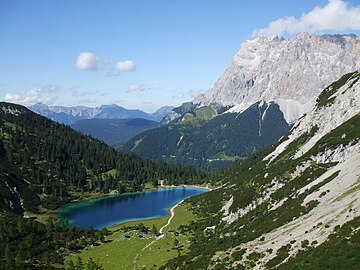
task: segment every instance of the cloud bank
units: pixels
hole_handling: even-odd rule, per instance
[[[16,94],[17,93],[6,93],[4,97],[5,102],[17,103],[26,105],[41,102],[45,102],[48,104],[52,103],[53,101],[57,99],[57,97],[53,98],[46,98],[42,96],[45,94],[58,92],[60,88],[56,85],[47,85],[45,86],[36,88]]]
[[[360,30],[360,6],[354,7],[348,7],[347,3],[342,0],[329,0],[329,3],[323,7],[315,7],[312,11],[305,13],[298,19],[292,16],[281,18],[270,23],[268,27],[260,29],[255,29],[252,36],[265,35],[282,35],[286,33],[291,34],[296,34],[301,32],[318,33],[325,31],[339,31]]]

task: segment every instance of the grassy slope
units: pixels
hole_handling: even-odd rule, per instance
[[[137,262],[137,269],[141,269],[145,264],[145,267],[155,267],[163,265],[168,261],[178,255],[178,252],[175,246],[174,241],[176,238],[179,242],[178,247],[183,250],[179,250],[181,255],[188,251],[189,244],[188,241],[191,235],[179,233],[179,227],[187,224],[194,220],[195,218],[194,214],[184,205],[179,205],[175,210],[175,215],[171,222],[169,226],[164,229],[165,237],[160,239],[148,248],[143,251]]]
[[[145,246],[155,239],[152,235],[146,235],[140,236],[133,231],[125,232],[121,229],[128,226],[135,226],[141,223],[150,228],[154,225],[159,229],[166,224],[169,218],[168,216],[163,218],[157,219],[138,221],[127,223],[108,229],[114,233],[105,239],[111,241],[98,247],[88,249],[79,254],[72,256],[72,258],[79,255],[85,262],[90,257],[102,264],[105,270],[109,269],[132,269],[133,265],[132,261],[135,257],[137,253],[142,252],[138,258],[136,269],[142,269],[144,265],[148,268],[155,266],[164,265],[168,260],[175,258],[178,254],[174,244],[174,239],[177,238],[182,249],[181,254],[187,251],[189,235],[178,233],[180,225],[185,225],[191,222],[195,217],[185,204],[181,204],[175,210],[175,215],[169,226],[164,229],[165,236],[146,249],[141,251]],[[125,235],[131,236],[126,239]]]

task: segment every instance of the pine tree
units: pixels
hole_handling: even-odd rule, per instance
[[[153,235],[156,236],[158,235],[158,230],[156,226],[154,225],[153,224],[152,231]]]

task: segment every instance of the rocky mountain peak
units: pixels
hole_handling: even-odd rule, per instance
[[[360,68],[360,38],[354,35],[311,35],[307,33],[300,33],[294,37],[286,39],[275,36],[260,36],[243,44],[233,58],[229,66],[211,89],[197,96],[193,102],[199,106],[205,106],[215,102],[225,106],[234,106],[228,111],[233,112],[241,112],[256,102],[263,100],[268,102],[273,101],[278,103],[288,123],[292,123],[311,108],[320,92],[334,80],[344,74]]]

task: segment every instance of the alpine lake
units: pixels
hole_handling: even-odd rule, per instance
[[[92,227],[96,229],[101,229],[112,226],[131,221],[150,219],[163,217],[169,215],[169,209],[185,199],[197,195],[210,191],[204,188],[189,186],[185,187],[167,188],[159,188],[155,190],[129,194],[113,195],[92,200],[74,202],[64,206],[59,209],[56,214],[59,218],[68,220],[69,224],[82,228],[87,228]]]

